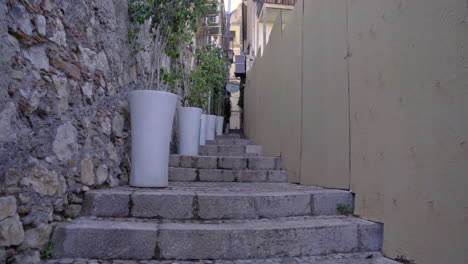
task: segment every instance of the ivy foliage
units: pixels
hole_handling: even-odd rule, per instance
[[[163,78],[167,78],[161,71],[162,65],[161,61],[164,53],[173,58],[181,57],[179,53],[181,46],[191,42],[194,34],[197,30],[199,19],[207,16],[211,10],[216,9],[217,5],[217,1],[205,0],[130,0],[129,5],[129,10],[133,22],[142,25],[149,22],[149,32],[153,39],[153,44],[151,48],[152,54],[151,87],[148,88],[152,89],[155,84],[157,89],[161,91]],[[130,41],[135,39],[139,32],[131,31],[129,34]],[[139,46],[135,45],[135,53],[143,49]]]

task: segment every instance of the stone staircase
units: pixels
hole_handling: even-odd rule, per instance
[[[217,263],[348,263],[396,263],[381,256],[383,225],[350,216],[338,216],[337,204],[353,206],[353,195],[346,191],[288,184],[286,172],[281,169],[281,159],[274,157],[261,157],[261,147],[252,145],[249,140],[240,139],[238,135],[224,135],[202,147],[199,152],[207,156],[188,156],[170,155],[170,187],[162,189],[150,189],[123,187],[88,191],[80,217],[68,223],[61,223],[56,226],[52,239],[54,259],[46,263],[73,263],[77,261],[83,263],[122,263],[171,263],[175,261]]]

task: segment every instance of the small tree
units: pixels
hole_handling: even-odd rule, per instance
[[[222,49],[209,46],[205,46],[197,49],[196,54],[196,67],[190,74],[190,92],[185,96],[185,100],[187,100],[190,105],[197,105],[208,111],[207,104],[209,96],[212,96],[213,102],[211,111],[216,113],[221,114],[222,110],[222,103],[224,98],[223,91],[226,84],[226,74],[228,65],[228,61],[223,50]]]
[[[150,85],[148,89],[162,90],[162,82],[165,77],[167,72],[162,71],[162,62],[163,54],[166,53],[172,57],[176,57],[182,43],[186,43],[186,40],[191,38],[192,34],[197,31],[197,23],[199,19],[208,15],[208,11],[216,8],[218,2],[207,0],[131,0],[129,4],[129,10],[133,21],[141,25],[148,21],[149,25],[149,32],[152,38],[152,42],[150,47],[151,55],[151,72]],[[137,33],[133,32],[129,37],[136,37]]]

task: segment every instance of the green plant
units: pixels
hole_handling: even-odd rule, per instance
[[[51,243],[48,243],[47,246],[40,251],[41,259],[46,260],[48,260],[52,258],[53,254],[53,248]]]
[[[151,66],[150,89],[163,90],[162,84],[166,81],[162,72],[162,60],[164,53],[172,58],[176,58],[180,57],[181,46],[188,44],[193,37],[194,32],[196,32],[199,19],[208,15],[208,12],[217,6],[217,1],[203,0],[131,0],[129,4],[129,9],[133,22],[142,25],[148,23],[148,32],[152,38],[152,42],[149,49],[151,56]],[[128,33],[130,41],[134,42],[138,34],[134,30]],[[135,53],[142,49],[139,45],[134,44]]]
[[[197,106],[216,114],[221,115],[224,109],[223,105],[226,97],[223,93],[227,78],[228,60],[223,50],[219,48],[207,46],[196,49],[196,65],[194,70],[190,74],[190,90],[184,92],[184,99],[187,105],[192,105]],[[208,98],[212,97],[211,109],[208,109]]]
[[[70,218],[73,219],[77,218],[79,215],[79,213],[78,212],[73,210],[73,211],[70,212]]]
[[[350,205],[346,204],[337,204],[337,206],[336,207],[339,215],[349,215],[353,214],[353,209]]]
[[[399,254],[395,260],[401,263],[406,264],[414,264],[416,263],[412,260],[408,260],[406,256],[400,255]]]

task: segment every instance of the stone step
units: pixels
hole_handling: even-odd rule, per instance
[[[288,257],[296,257],[310,255],[323,255],[335,253],[344,253],[374,251],[381,251],[383,225],[352,217],[290,217],[280,219],[204,221],[195,220],[191,221],[169,221],[165,220],[141,221],[134,219],[117,220],[80,218],[68,223],[60,223],[56,226],[52,239],[54,258],[135,259],[139,260],[150,259],[194,260],[201,259],[238,259]]]
[[[343,254],[333,254],[322,256],[285,257],[266,259],[251,259],[233,260],[229,261],[225,260],[200,260],[184,261],[183,264],[399,264],[399,262],[386,258],[379,252],[372,251],[368,252],[364,252]],[[164,260],[160,261],[154,260],[150,262],[144,260],[132,262],[128,262],[128,260],[110,260],[84,259],[54,259],[44,262],[44,264],[69,264],[73,263],[88,264],[95,264],[99,263],[104,264],[164,264],[179,263],[174,260]]]
[[[287,182],[287,172],[284,170],[239,170],[207,169],[185,168],[179,168],[169,167],[169,181],[186,182]]]
[[[94,190],[87,192],[83,203],[82,216],[115,217],[120,218],[127,217],[169,219],[200,219],[204,220],[223,219],[243,219],[276,218],[294,216],[319,215],[337,215],[337,204],[346,204],[351,208],[353,204],[353,195],[347,191],[326,189],[310,186],[305,186],[282,183],[236,183],[172,182],[168,188],[158,189],[119,187],[108,189]]]
[[[245,154],[249,154],[259,156],[263,154],[263,149],[261,146],[253,145],[204,145],[199,147],[199,154],[206,156],[232,156]]]
[[[222,134],[224,135],[216,136],[216,139],[241,139],[241,136],[238,134]]]
[[[282,169],[281,160],[279,157],[241,157],[219,156],[190,156],[176,155],[170,155],[169,167],[174,167],[206,169],[236,169],[240,170],[244,169],[255,170],[278,170]]]
[[[208,140],[206,141],[206,145],[249,145],[253,143],[250,140],[246,139],[218,139],[216,140]]]

